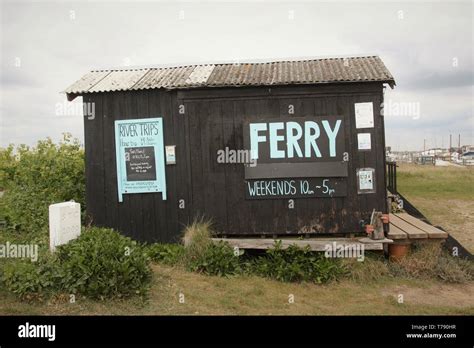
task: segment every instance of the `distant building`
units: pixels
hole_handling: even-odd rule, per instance
[[[444,152],[446,151],[440,148],[432,148],[434,149],[429,149],[421,152],[421,155],[424,156],[435,156],[439,155]]]
[[[455,153],[454,150],[451,154],[451,161],[454,162],[460,162],[461,160],[461,155],[456,151]]]
[[[460,150],[462,151],[459,151],[463,154],[467,152],[474,151],[474,146],[472,145],[463,145]]]
[[[415,159],[415,163],[425,165],[434,165],[435,163],[435,156],[431,156],[421,155]]]
[[[437,160],[438,159],[440,159],[446,161],[450,161],[451,159],[451,153],[449,152],[443,152],[436,155]]]
[[[461,155],[461,159],[464,160],[474,160],[474,151],[469,151],[467,152],[466,152]]]

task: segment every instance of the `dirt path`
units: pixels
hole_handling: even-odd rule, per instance
[[[402,293],[403,297],[404,303],[418,305],[428,305],[435,306],[438,304],[442,304],[448,307],[466,308],[470,307],[474,307],[474,284],[433,284],[428,287],[411,287],[406,285],[396,286],[392,288],[386,288],[382,289],[381,294],[384,296],[393,296],[394,300],[398,300],[398,296]]]

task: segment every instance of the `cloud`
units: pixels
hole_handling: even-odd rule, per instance
[[[96,2],[48,2],[26,3],[10,2],[2,5],[1,42],[2,58],[0,87],[1,101],[1,145],[24,142],[30,144],[47,136],[58,138],[65,130],[82,139],[82,117],[60,117],[54,114],[56,103],[65,101],[65,95],[59,93],[90,69],[123,66],[125,62],[135,65],[176,64],[194,62],[225,61],[370,54],[380,55],[397,81],[395,89],[386,91],[386,97],[398,102],[419,102],[421,117],[416,120],[408,118],[386,118],[387,140],[403,149],[420,149],[420,134],[429,133],[432,138],[446,137],[447,132],[465,132],[466,142],[474,142],[472,135],[472,83],[473,77],[472,2],[434,3],[315,2],[238,3]],[[21,58],[21,68],[14,68],[15,57]],[[459,63],[453,68],[453,58]]]
[[[463,71],[457,70],[452,72],[426,72],[423,74],[420,73],[416,76],[410,79],[401,86],[400,87],[415,89],[440,89],[456,87],[471,87],[474,83],[474,71]]]

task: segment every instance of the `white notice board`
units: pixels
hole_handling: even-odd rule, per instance
[[[371,193],[375,193],[375,169],[373,168],[359,168],[356,173],[358,178],[357,183],[358,194]]]
[[[371,134],[369,133],[359,133],[357,134],[358,140],[358,150],[371,150]]]
[[[373,107],[373,103],[371,102],[365,102],[363,103],[356,103],[354,104],[355,110],[355,117],[356,127],[357,129],[364,128],[373,128],[374,126]]]

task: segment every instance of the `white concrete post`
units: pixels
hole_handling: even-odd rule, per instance
[[[65,202],[49,205],[49,221],[50,243],[50,251],[54,252],[57,246],[65,244],[79,236],[81,232],[81,219],[80,204],[72,201],[68,202]]]

